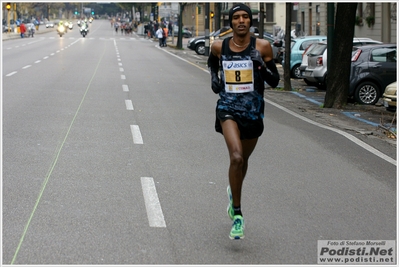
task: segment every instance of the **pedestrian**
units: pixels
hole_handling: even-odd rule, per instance
[[[26,31],[26,28],[24,23],[21,23],[20,26],[20,32],[21,38],[24,38],[24,35]]]
[[[168,37],[168,28],[164,26],[163,27],[163,35],[162,42],[162,46],[165,47],[167,46],[166,42]]]
[[[173,26],[171,21],[169,21],[168,26],[168,35],[172,35],[173,33]]]
[[[156,30],[156,35],[159,41],[159,46],[162,47],[162,43],[163,33],[162,27],[159,27],[157,31]]]
[[[219,99],[216,106],[216,113],[215,130],[223,135],[229,153],[230,163],[228,173],[229,184],[227,190],[229,201],[227,212],[233,224],[229,235],[230,239],[244,239],[244,220],[241,208],[241,197],[243,181],[247,171],[249,158],[255,147],[259,138],[263,132],[264,126],[263,122],[264,112],[264,81],[274,88],[278,85],[280,77],[273,59],[272,48],[268,41],[251,37],[250,28],[253,22],[251,9],[243,3],[233,5],[229,12],[229,20],[234,36],[220,40],[215,40],[211,47],[211,52],[208,59],[208,66],[211,76],[211,87],[214,92],[219,94]],[[219,63],[221,70],[219,79]]]

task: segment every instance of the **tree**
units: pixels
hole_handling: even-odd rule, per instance
[[[292,3],[287,2],[286,5],[286,17],[285,34],[284,41],[285,41],[284,62],[283,66],[284,72],[284,90],[287,91],[292,91],[291,82],[290,60],[291,54],[291,15]]]
[[[334,31],[332,43],[332,52],[331,61],[328,67],[327,85],[324,103],[324,108],[335,108],[339,109],[346,105],[348,97],[351,60],[351,55],[353,43],[354,30],[356,15],[357,3],[338,3],[337,8],[336,17],[334,25]]]
[[[177,48],[182,49],[182,43],[183,33],[182,35],[183,27],[183,22],[182,24],[183,16],[183,12],[184,8],[187,4],[186,2],[184,3],[179,3],[180,12],[179,13],[178,29],[179,29],[178,33]]]

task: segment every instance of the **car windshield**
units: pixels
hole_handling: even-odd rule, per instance
[[[292,49],[296,42],[297,41],[293,40],[291,42],[291,49]]]
[[[314,46],[309,54],[313,56],[316,55],[322,55],[327,47],[327,44],[318,44]]]

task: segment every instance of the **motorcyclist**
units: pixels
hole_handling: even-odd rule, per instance
[[[80,32],[82,35],[82,31],[86,29],[86,35],[89,31],[89,28],[87,23],[86,21],[82,21],[81,24],[80,28]]]
[[[58,25],[57,30],[58,32],[62,31],[60,32],[65,32],[65,34],[67,30],[63,23],[63,21],[60,21]]]

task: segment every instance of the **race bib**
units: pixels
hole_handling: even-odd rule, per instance
[[[223,65],[225,85],[225,91],[229,93],[244,93],[254,91],[253,79],[253,64],[252,60],[240,60],[238,61],[223,61]]]

